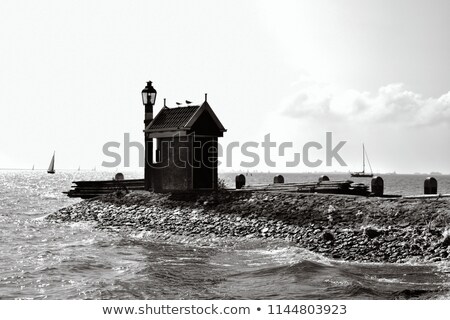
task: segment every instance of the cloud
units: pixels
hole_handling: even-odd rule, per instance
[[[329,120],[348,121],[362,123],[389,123],[402,124],[408,126],[433,126],[441,124],[450,125],[450,92],[436,98],[425,98],[420,94],[407,90],[403,84],[399,83],[390,84],[382,87],[374,94],[355,90],[339,90],[328,84],[316,82],[309,79],[302,79],[294,85],[298,88],[295,93],[282,102],[281,113],[286,116],[297,118],[305,118],[320,121]]]

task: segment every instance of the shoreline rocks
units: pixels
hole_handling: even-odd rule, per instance
[[[446,199],[417,200],[370,198],[338,195],[281,193],[259,191],[253,192],[242,191],[234,192],[223,191],[214,194],[178,199],[174,196],[144,192],[132,192],[120,198],[110,194],[97,199],[86,200],[60,210],[50,215],[46,219],[63,222],[94,221],[98,228],[117,228],[124,227],[192,237],[237,237],[279,239],[295,243],[299,246],[328,257],[349,261],[403,263],[413,260],[422,261],[448,261],[450,257],[450,201]]]

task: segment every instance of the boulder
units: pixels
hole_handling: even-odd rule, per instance
[[[376,238],[382,234],[382,230],[380,230],[374,227],[366,227],[364,230],[364,234],[370,239]]]

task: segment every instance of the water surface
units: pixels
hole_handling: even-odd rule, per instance
[[[405,265],[348,263],[327,258],[282,241],[231,239],[210,240],[175,237],[165,240],[150,232],[139,232],[98,230],[92,223],[55,223],[44,220],[42,216],[79,200],[68,198],[60,192],[68,189],[73,179],[109,179],[113,174],[97,172],[59,172],[53,176],[39,171],[0,171],[0,298],[5,299],[412,299],[446,299],[450,297],[450,262],[426,264],[410,263]],[[419,180],[423,182],[423,177],[411,176],[399,179],[410,186]],[[392,191],[405,188],[398,181],[396,185],[391,185]],[[253,179],[263,181],[268,177],[262,175]],[[140,177],[135,174],[127,177]]]

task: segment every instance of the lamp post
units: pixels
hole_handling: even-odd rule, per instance
[[[144,123],[146,129],[153,119],[153,107],[155,103],[157,91],[153,87],[151,81],[148,81],[146,86],[141,93],[142,97],[142,101],[145,107],[145,114]],[[148,137],[147,133],[144,132],[145,152],[144,176],[145,182],[145,189],[149,191],[152,187],[151,178],[151,174],[153,159],[153,139]]]

